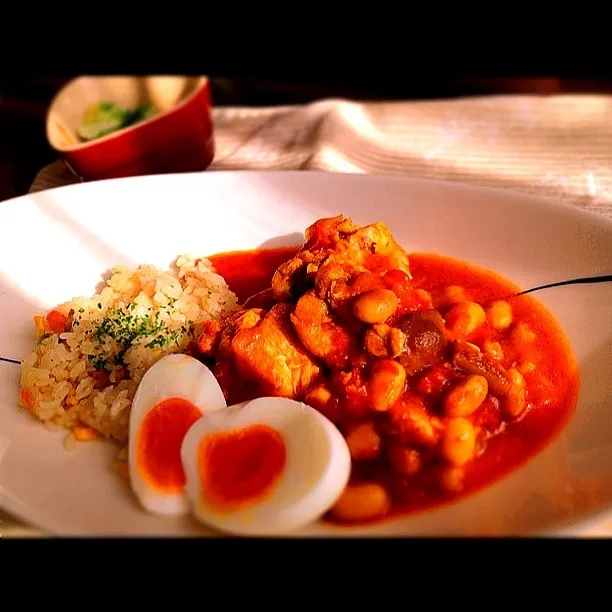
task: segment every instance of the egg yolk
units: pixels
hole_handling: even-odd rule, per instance
[[[254,425],[244,428],[211,434],[205,437],[200,444],[199,453],[199,463],[202,493],[208,504],[220,511],[231,511],[260,499],[270,493],[280,478],[286,462],[286,447],[280,434],[275,430],[265,425]]]
[[[183,440],[188,430],[202,415],[201,411],[193,404],[187,400],[180,398],[170,398],[161,402],[148,412],[143,421],[139,430],[136,453],[137,457],[137,463],[143,476],[149,484],[158,490],[167,493],[177,493],[183,491],[186,483],[186,477],[182,465],[180,453]]]

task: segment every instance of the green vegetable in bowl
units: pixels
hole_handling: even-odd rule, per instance
[[[111,102],[101,102],[91,106],[85,113],[82,124],[78,129],[78,136],[83,141],[89,141],[97,139],[145,120],[155,115],[156,110],[152,105],[142,104],[133,109],[124,109]]]

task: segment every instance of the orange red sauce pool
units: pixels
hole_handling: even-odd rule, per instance
[[[155,488],[166,493],[179,493],[183,490],[186,483],[186,477],[181,463],[180,451],[183,440],[188,430],[202,415],[201,411],[189,401],[181,398],[169,398],[156,405],[145,417],[139,429],[136,454],[139,468],[146,480]]]
[[[466,495],[490,484],[521,465],[541,451],[554,439],[570,418],[576,403],[579,383],[577,370],[570,347],[555,321],[535,299],[528,295],[511,299],[514,320],[527,323],[536,334],[538,350],[546,355],[538,365],[536,375],[525,374],[532,408],[520,419],[507,425],[504,431],[489,440],[484,454],[474,459],[467,467],[461,494],[446,492],[433,484],[431,475],[426,472],[411,479],[408,486],[405,479],[399,479],[384,462],[353,463],[352,481],[375,480],[387,486],[392,493],[394,504],[389,516],[425,509]],[[517,287],[491,272],[442,256],[415,253],[410,255],[410,265],[414,285],[429,291],[451,285],[461,285],[470,293],[473,300],[482,304],[511,295],[517,291]],[[290,247],[220,254],[209,258],[242,303],[253,294],[269,287],[275,269],[294,254],[298,248]],[[513,357],[511,344],[502,342],[505,358],[511,361]],[[481,333],[493,340],[501,340],[493,330],[485,328]]]
[[[215,267],[218,274],[224,277],[231,289],[236,294],[240,304],[244,303],[248,297],[269,287],[275,270],[294,255],[297,251],[297,247],[281,247],[279,248],[264,249],[249,251],[240,251],[215,255],[209,258]]]

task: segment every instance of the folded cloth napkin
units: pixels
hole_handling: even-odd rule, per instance
[[[454,181],[515,190],[555,198],[612,217],[612,96],[558,95],[554,96],[497,96],[436,101],[361,103],[338,99],[319,101],[308,105],[258,108],[215,108],[214,113],[216,155],[210,170],[250,169],[255,170],[313,170],[334,172],[391,174]],[[77,182],[77,178],[61,160],[41,170],[31,188],[32,192]],[[31,535],[38,533],[0,513],[0,536]],[[601,529],[583,535],[602,535]],[[612,525],[602,533],[612,534]]]

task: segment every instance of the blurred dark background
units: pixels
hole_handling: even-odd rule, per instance
[[[359,87],[350,83],[302,80],[294,81],[269,78],[239,77],[212,77],[213,104],[218,105],[257,106],[307,103],[321,98],[338,97],[359,100],[410,100],[441,99],[465,96],[497,94],[522,94],[545,95],[559,93],[612,93],[612,79],[565,79],[552,77],[506,78],[468,78],[456,77],[444,78],[437,75],[435,79],[392,80],[366,83],[362,81]],[[57,158],[47,144],[45,134],[45,116],[51,100],[61,86],[76,75],[61,77],[0,77],[0,200],[26,193],[39,170]]]

